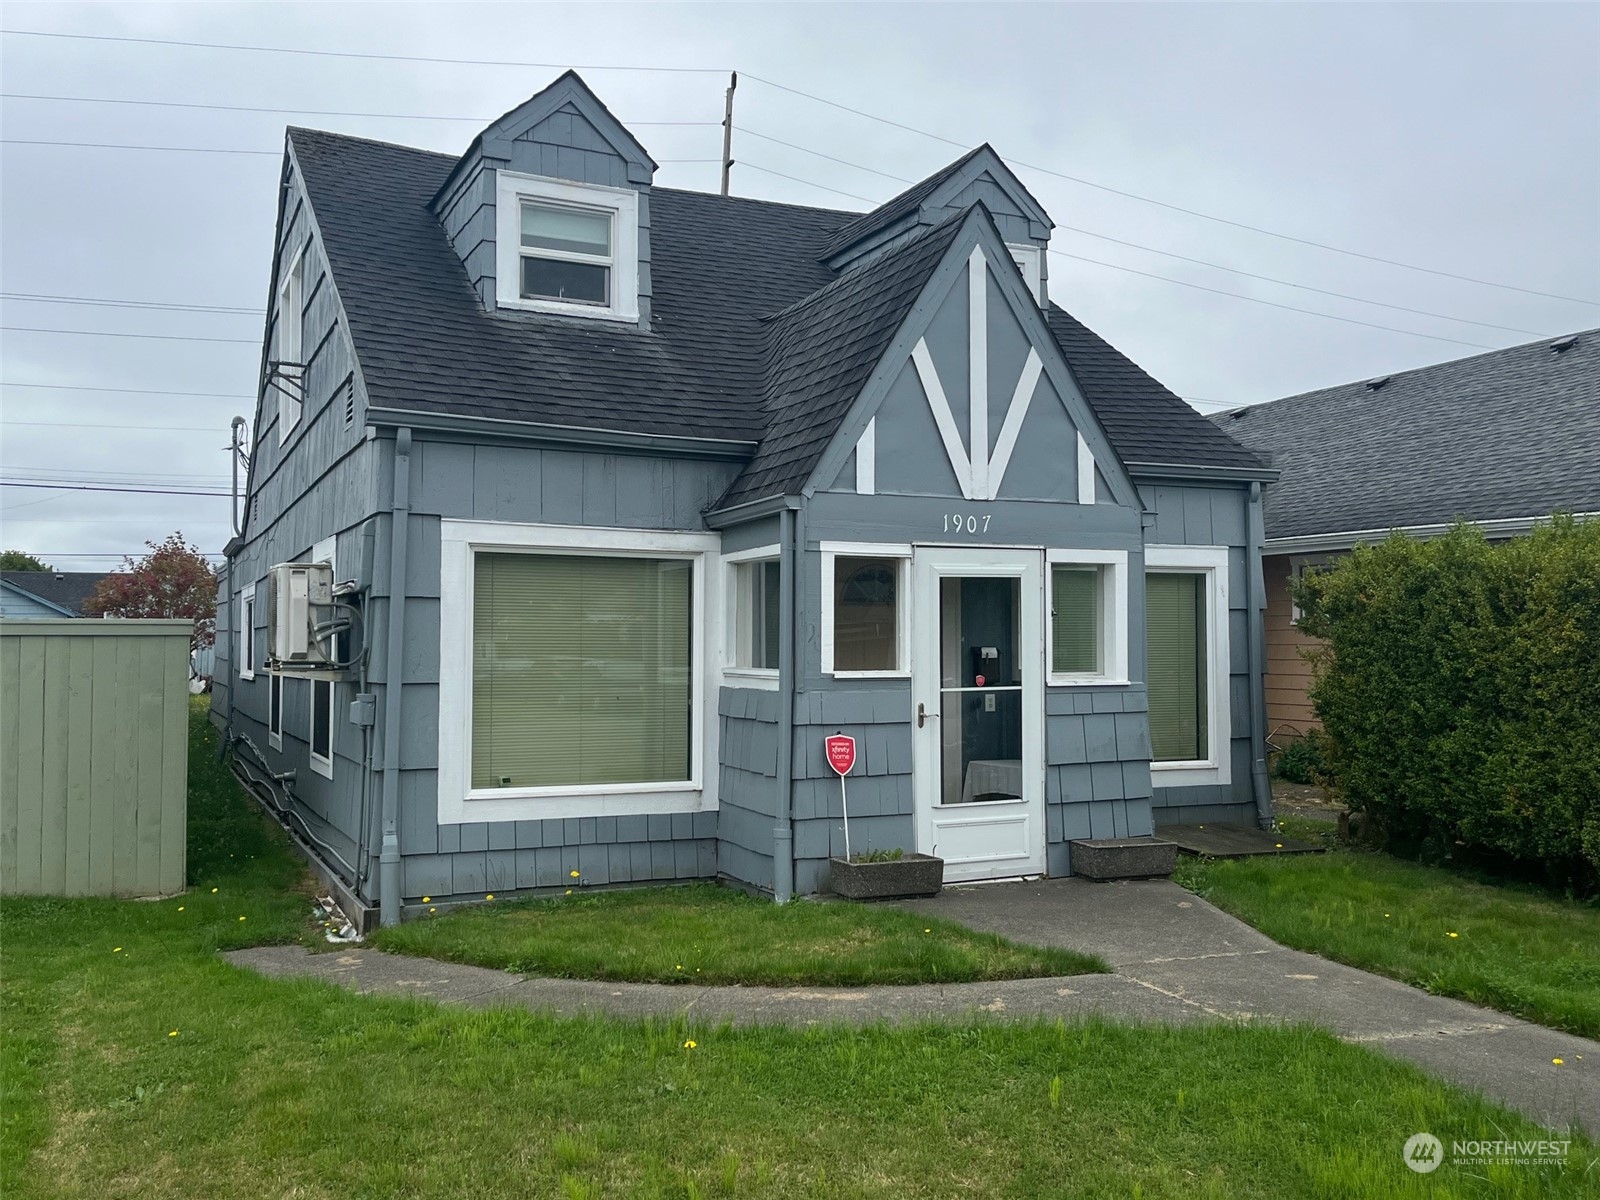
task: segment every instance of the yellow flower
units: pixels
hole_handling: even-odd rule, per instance
[[[121,952],[123,948],[120,946],[118,946],[113,949],[112,953],[117,953]]]
[[[580,878],[580,872],[575,869],[569,872],[571,878]]]
[[[491,902],[494,898],[494,895],[491,893],[487,893],[485,899]]]
[[[1460,937],[1457,932],[1452,931],[1447,934],[1447,936],[1453,939]]]
[[[173,1030],[168,1033],[169,1038],[174,1038],[180,1035],[178,1030]]]
[[[422,899],[422,903],[426,904],[431,902],[431,896],[423,896]]]
[[[211,890],[211,894],[216,894],[218,892],[218,888],[214,886]]]
[[[925,928],[924,930],[924,934],[931,933],[931,928]]]
[[[246,920],[246,916],[242,915],[237,919],[242,922]]]
[[[436,911],[436,907],[430,907],[429,910],[430,913],[435,913]]]
[[[1283,843],[1277,843],[1275,844],[1276,848],[1283,848]]]
[[[675,969],[679,971],[683,970],[682,964],[677,964]]]
[[[1384,916],[1386,919],[1390,918],[1391,914],[1385,912]]]
[[[1552,1059],[1553,1065],[1564,1065],[1564,1060],[1560,1057],[1556,1057]]]
[[[697,1042],[691,1039],[686,1041],[683,1048],[691,1050],[697,1048]]]
[[[565,892],[565,895],[569,896],[573,894],[571,889],[567,889]]]
[[[181,912],[185,910],[185,906],[178,906],[177,911]]]

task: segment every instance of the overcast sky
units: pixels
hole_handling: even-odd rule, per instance
[[[210,553],[229,537],[226,498],[18,488],[22,478],[225,492],[228,420],[253,412],[283,126],[295,123],[459,153],[479,128],[574,64],[622,120],[633,129],[662,165],[658,184],[714,191],[726,70],[738,68],[734,187],[739,194],[851,209],[868,208],[986,139],[1004,156],[1081,180],[1018,170],[1058,224],[1051,248],[1093,260],[1051,257],[1051,296],[1205,412],[1599,325],[1600,259],[1600,5],[609,6],[6,4],[0,41],[0,280],[2,286],[0,543],[38,553],[61,569],[101,569],[178,528]],[[270,53],[21,35],[16,30],[518,63],[495,66]],[[16,294],[246,309],[234,313],[40,302]],[[1244,225],[1494,285],[1406,269],[1244,229]],[[30,140],[267,152],[211,153],[19,144]],[[390,115],[344,116],[188,109],[131,101]],[[197,341],[21,331],[17,328],[157,334]],[[876,121],[774,87],[790,87],[887,120]],[[1306,315],[1201,288],[1327,314]],[[1203,219],[1122,192],[1239,223]]]

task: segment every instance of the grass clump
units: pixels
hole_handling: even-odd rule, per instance
[[[945,921],[896,909],[800,900],[784,906],[710,883],[682,886],[601,892],[576,891],[572,896],[491,904],[376,932],[373,943],[390,951],[546,976],[665,983],[838,986],[974,981],[1079,974],[1109,970],[1101,960],[1066,950],[1021,945]]]

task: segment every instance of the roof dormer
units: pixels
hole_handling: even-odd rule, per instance
[[[839,230],[824,249],[821,261],[834,270],[845,271],[908,239],[918,228],[934,225],[976,203],[982,203],[993,218],[1038,304],[1045,306],[1045,254],[1053,224],[1048,214],[987,142]]]
[[[486,308],[634,322],[649,320],[649,193],[656,162],[574,72],[568,71],[544,90],[496,120],[475,139],[434,198],[433,207]]]

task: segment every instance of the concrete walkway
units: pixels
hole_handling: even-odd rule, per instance
[[[391,955],[365,949],[313,955],[298,947],[265,947],[229,953],[228,960],[273,977],[317,977],[364,993],[411,996],[478,1007],[515,1006],[566,1015],[686,1017],[704,1023],[896,1022],[921,1019],[1083,1017],[1186,1023],[1201,1020],[1272,1020],[1313,1023],[1496,1099],[1550,1127],[1577,1125],[1600,1137],[1600,1045],[1283,947],[1195,896],[1166,881],[1101,884],[1070,879],[948,888],[938,897],[899,906],[1023,941],[1100,955],[1115,968],[1115,974],[968,984],[843,989],[627,984],[525,977],[494,970]]]

